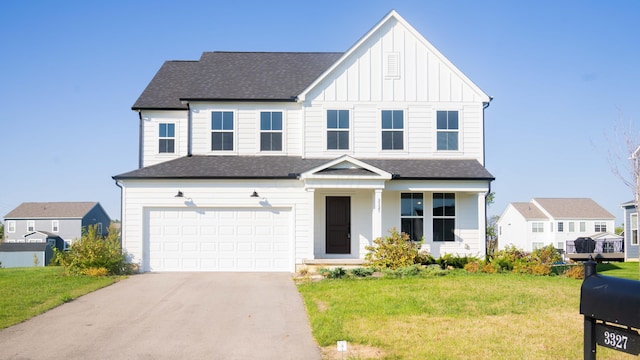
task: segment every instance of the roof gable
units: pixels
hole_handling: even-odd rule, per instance
[[[315,178],[362,178],[385,179],[392,179],[392,174],[359,160],[353,158],[349,156],[345,155],[300,174],[300,179]]]
[[[394,31],[401,32],[407,36],[413,38],[418,45],[425,50],[425,55],[416,66],[423,74],[415,81],[420,81],[426,78],[448,77],[450,83],[439,85],[449,88],[449,93],[460,93],[460,97],[467,100],[473,97],[473,101],[480,101],[486,103],[490,102],[490,97],[486,94],[454,65],[434,46],[393,9],[348,50],[329,68],[297,96],[303,102],[317,88],[325,82],[331,82],[331,76],[337,76],[339,72],[346,73],[350,63],[358,62],[353,58],[358,58],[365,52],[365,48],[384,42],[381,46],[385,49],[378,49],[374,56],[370,56],[369,71],[378,61],[378,68],[383,67],[382,52],[412,52],[417,50],[408,50],[403,47],[404,43],[408,41],[406,38],[400,39],[397,46],[393,45],[394,41]],[[401,58],[398,66],[402,67],[405,63]],[[430,74],[426,67],[433,67],[434,69]],[[435,98],[436,94],[432,94],[430,98]],[[390,34],[385,39],[385,33]],[[372,78],[377,75],[369,74]],[[433,77],[429,75],[438,75]],[[400,72],[404,71],[400,68]]]
[[[523,216],[525,220],[548,220],[548,218],[536,205],[529,202],[515,202],[511,204],[514,209],[518,212]]]
[[[9,213],[5,215],[4,219],[24,219],[47,218],[52,218],[56,219],[65,218],[81,218],[83,217],[96,206],[100,204],[96,202],[25,202],[20,205]]]

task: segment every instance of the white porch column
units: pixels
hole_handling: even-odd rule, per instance
[[[307,256],[304,257],[310,259],[315,259],[316,249],[315,226],[315,214],[316,210],[315,205],[315,189],[313,188],[306,189],[307,193],[309,208],[308,210],[310,215],[309,218],[308,234],[309,244],[309,248]]]
[[[478,250],[479,256],[485,257],[486,253],[486,205],[485,192],[481,192],[477,194],[478,218],[479,229],[478,230]]]
[[[372,208],[372,240],[382,236],[382,217],[381,213],[382,209],[382,189],[374,189],[374,192]]]

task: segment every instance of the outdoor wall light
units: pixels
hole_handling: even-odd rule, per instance
[[[260,197],[258,193],[254,190],[252,194],[249,196],[253,198],[258,198]]]
[[[178,190],[177,194],[173,197],[179,198],[183,198],[184,196],[183,192],[179,190]]]

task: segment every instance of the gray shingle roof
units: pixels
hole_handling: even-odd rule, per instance
[[[606,210],[590,198],[535,198],[533,199],[556,219],[615,219],[615,216]]]
[[[0,252],[12,252],[33,251],[45,251],[48,245],[47,243],[0,243]]]
[[[99,203],[96,202],[25,202],[4,216],[5,219],[24,219],[47,218],[81,218],[85,215]]]
[[[187,109],[179,100],[242,100],[291,101],[341,57],[342,53],[329,52],[325,53],[314,52],[308,53],[282,52],[204,52],[199,61],[169,61],[164,64],[132,107],[134,109]]]
[[[535,204],[528,202],[514,202],[510,204],[521,214],[522,214],[525,219],[530,220],[547,220],[548,218]]]
[[[299,157],[285,156],[215,156],[195,155],[188,157],[184,157],[114,176],[115,180],[126,179],[192,179],[273,178],[294,178],[298,175],[327,163],[332,159],[304,159]],[[393,174],[396,179],[411,179],[494,180],[493,176],[476,160],[431,159],[421,160],[400,160],[358,159],[368,164]]]

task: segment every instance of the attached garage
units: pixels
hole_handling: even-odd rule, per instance
[[[248,272],[254,271],[291,272],[294,267],[291,210],[286,208],[150,208],[144,211],[143,271],[215,271]]]

